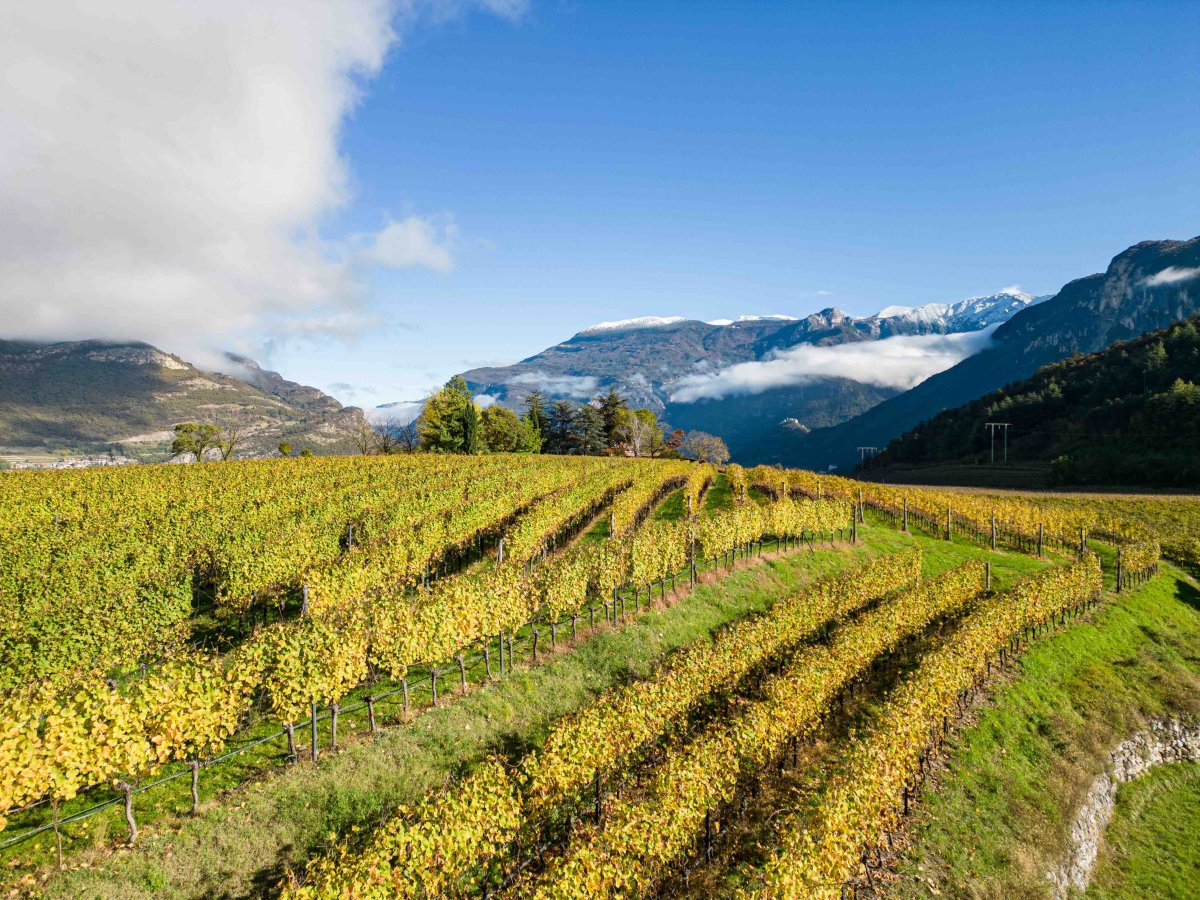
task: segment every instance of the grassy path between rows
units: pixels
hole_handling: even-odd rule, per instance
[[[1159,717],[1200,714],[1200,585],[1169,565],[1161,576],[1133,591],[1107,597],[1106,604],[1089,620],[1038,643],[1019,659],[1020,673],[1002,682],[973,725],[955,737],[945,772],[929,787],[908,831],[909,845],[902,854],[891,893],[895,897],[1042,898],[1053,896],[1046,875],[1068,852],[1070,826],[1091,782],[1107,767],[1109,749]],[[1162,792],[1127,815],[1122,804],[1155,787],[1134,782],[1121,791],[1116,818],[1119,840],[1113,860],[1102,864],[1091,897],[1200,897],[1197,867],[1197,783]],[[1179,857],[1180,841],[1189,843],[1190,858]],[[1161,770],[1163,781],[1178,777]]]
[[[372,827],[402,803],[412,803],[494,751],[517,757],[540,743],[552,722],[621,680],[646,674],[664,655],[743,616],[757,613],[809,582],[853,565],[864,557],[919,544],[926,549],[926,574],[934,574],[983,552],[975,546],[901,535],[884,526],[862,528],[860,546],[799,552],[754,563],[714,583],[703,584],[676,605],[645,614],[619,630],[600,630],[569,651],[495,682],[420,715],[414,722],[350,741],[335,755],[327,755],[318,763],[274,770],[250,785],[203,804],[198,816],[174,815],[144,829],[137,848],[112,851],[99,834],[96,848],[72,854],[63,873],[42,867],[36,890],[42,896],[99,898],[269,896],[288,866],[296,866],[352,827]],[[1038,565],[1027,557],[991,553],[997,587]],[[113,815],[106,824],[111,836],[121,835],[120,817]]]

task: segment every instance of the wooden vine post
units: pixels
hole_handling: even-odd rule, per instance
[[[318,731],[318,709],[317,704],[314,700],[311,705],[311,716],[310,723],[311,727],[310,738],[310,744],[311,758],[314,763],[318,760],[319,756]]]

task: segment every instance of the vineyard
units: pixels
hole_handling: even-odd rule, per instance
[[[66,896],[498,897],[862,897],[886,894],[886,861],[969,712],[1002,680],[1019,678],[1025,655],[1165,581],[1200,572],[1200,502],[1181,498],[1026,496],[893,487],[802,471],[627,458],[423,454],[2,474],[0,479],[0,841],[12,892]]]

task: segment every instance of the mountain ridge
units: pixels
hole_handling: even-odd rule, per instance
[[[151,460],[168,459],[174,425],[186,421],[209,421],[224,426],[236,423],[244,433],[237,456],[270,454],[281,440],[322,453],[349,450],[363,414],[359,409],[342,405],[319,390],[290,381],[247,358],[229,355],[230,363],[247,377],[202,370],[181,358],[146,343],[92,340],[44,343],[0,340],[0,446],[8,452],[40,451],[90,453],[117,450],[129,456]]]
[[[824,469],[828,467],[848,468],[857,462],[857,446],[884,446],[888,441],[944,410],[962,405],[986,393],[1032,375],[1040,367],[1078,353],[1089,353],[1184,319],[1200,309],[1200,239],[1142,241],[1115,255],[1105,271],[1069,281],[1052,299],[1019,311],[993,332],[992,346],[933,376],[908,391],[891,398],[845,422],[803,435],[784,435],[773,441],[763,441],[748,450],[755,461]],[[1154,280],[1171,268],[1183,274],[1160,282]]]
[[[872,477],[887,477],[891,465],[981,464],[1001,459],[984,424],[989,421],[1011,421],[1004,444],[1004,461],[1051,463],[1050,474],[1055,484],[1141,484],[1194,487],[1200,483],[1200,314],[1091,354],[1077,355],[1042,367],[1029,378],[1012,383],[961,406],[946,410],[891,441],[871,463]]]
[[[683,402],[672,397],[672,386],[687,376],[717,372],[740,363],[770,361],[798,346],[828,347],[900,336],[929,336],[983,328],[1007,319],[1017,310],[1047,299],[1008,290],[951,304],[931,304],[891,315],[850,316],[833,305],[801,317],[781,314],[746,316],[709,322],[675,316],[647,316],[590,325],[568,339],[509,366],[478,368],[461,373],[475,394],[485,403],[497,402],[520,411],[525,397],[534,389],[551,398],[586,400],[614,386],[633,406],[650,408],[675,427],[720,432],[735,454],[768,433],[797,428],[822,428],[848,419],[897,394],[898,388],[867,385],[837,374],[769,389],[751,395]],[[370,414],[382,417],[388,413],[382,406]]]

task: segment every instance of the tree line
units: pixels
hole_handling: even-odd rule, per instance
[[[351,439],[356,450],[363,455],[424,452],[474,454],[503,452],[572,455],[618,455],[653,458],[683,458],[723,465],[731,457],[723,439],[704,432],[673,429],[648,408],[634,408],[614,389],[585,403],[567,399],[549,400],[536,389],[525,397],[523,415],[498,404],[480,407],[463,377],[456,376],[427,398],[423,411],[415,420],[386,419],[372,423],[363,418]],[[238,420],[224,426],[207,423],[183,423],[176,426],[172,456],[192,456],[197,462],[219,455],[222,460],[229,460],[248,432],[244,421]],[[293,446],[286,440],[278,445],[280,456],[293,456]],[[312,456],[312,451],[306,448],[297,455]]]
[[[364,428],[355,443],[362,453],[430,452],[474,454],[492,452],[515,452],[572,455],[616,455],[663,458],[686,458],[721,464],[729,460],[729,452],[723,440],[703,432],[672,429],[647,408],[634,408],[614,389],[585,403],[566,399],[550,400],[536,390],[525,396],[522,415],[498,404],[480,407],[463,377],[457,375],[427,399],[422,414],[412,422],[384,421]]]

